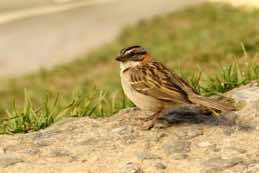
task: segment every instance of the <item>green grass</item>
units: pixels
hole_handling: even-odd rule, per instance
[[[142,45],[151,51],[152,55],[175,70],[189,81],[197,91],[204,95],[220,94],[240,85],[245,84],[252,80],[259,80],[259,70],[258,63],[259,59],[257,53],[259,49],[259,10],[246,10],[218,4],[205,4],[200,6],[187,9],[179,12],[173,13],[163,16],[156,17],[150,20],[140,22],[133,26],[129,26],[116,40],[81,57],[71,63],[59,66],[52,70],[42,70],[36,73],[22,77],[10,80],[2,80],[0,87],[0,133],[12,133],[33,131],[44,128],[56,121],[64,117],[71,116],[78,116],[103,117],[110,116],[119,110],[132,105],[123,95],[120,87],[119,70],[118,64],[114,60],[120,49],[133,44],[138,44]]]
[[[9,118],[3,119],[0,125],[0,133],[14,133],[35,131],[46,127],[58,120],[67,116],[72,117],[72,116],[81,117],[85,116],[96,117],[106,117],[111,115],[121,109],[131,104],[124,98],[120,98],[117,94],[108,94],[102,91],[96,92],[93,96],[98,97],[94,101],[90,99],[92,96],[87,96],[85,95],[84,91],[76,91],[70,104],[63,106],[59,105],[60,101],[60,95],[55,95],[57,96],[51,99],[47,93],[46,96],[42,101],[42,103],[38,106],[34,105],[28,91],[25,91],[25,98],[24,102],[23,109],[18,111],[14,101],[11,108],[7,113]]]
[[[234,64],[226,66],[223,67],[222,71],[218,75],[211,77],[209,77],[204,86],[200,86],[200,90],[203,90],[202,94],[208,96],[223,93],[228,91],[234,88],[248,83],[251,81],[259,81],[259,65],[255,64],[248,64],[246,68],[243,71],[238,64],[234,63]]]

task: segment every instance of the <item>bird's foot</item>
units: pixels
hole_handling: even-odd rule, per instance
[[[159,117],[161,113],[161,110],[159,110],[159,111],[152,115],[153,116],[145,117],[144,120],[142,119],[144,122],[142,126],[142,129],[145,130],[149,130],[154,127],[154,125]]]
[[[151,120],[155,117],[153,116],[147,116],[143,117],[138,117],[135,119],[146,122]]]
[[[151,121],[147,121],[142,124],[141,129],[144,130],[149,130],[153,128],[155,123],[153,120],[149,120]]]

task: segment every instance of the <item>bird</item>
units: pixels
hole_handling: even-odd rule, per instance
[[[121,83],[123,91],[127,98],[133,102],[139,109],[152,114],[146,119],[150,120],[143,124],[143,128],[147,129],[151,129],[154,125],[163,112],[171,109],[181,105],[198,105],[208,109],[215,113],[218,112],[222,112],[235,111],[235,106],[220,102],[217,100],[199,95],[189,83],[181,77],[175,72],[156,60],[151,55],[144,47],[138,45],[134,45],[129,47],[121,49],[119,54],[116,58],[120,65],[120,73]]]

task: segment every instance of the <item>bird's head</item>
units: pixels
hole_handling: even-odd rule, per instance
[[[153,59],[151,57],[148,53],[143,47],[136,45],[137,46],[132,46],[125,48],[121,50],[119,56],[117,56],[116,60],[120,62],[123,67],[124,65],[124,68],[133,67],[137,65],[138,65],[149,62]]]

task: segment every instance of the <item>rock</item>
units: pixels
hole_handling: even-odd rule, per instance
[[[131,127],[125,126],[121,126],[123,127],[119,127],[111,130],[113,131],[110,131],[116,135],[123,136],[127,136],[131,135],[134,131]]]
[[[214,144],[212,145],[211,145],[207,148],[210,148],[208,149],[215,152],[219,152],[221,149],[216,146],[218,145]]]
[[[169,155],[176,153],[182,153],[189,152],[190,150],[190,142],[179,140],[181,141],[172,142],[172,144],[166,144],[164,147],[164,151]]]
[[[254,129],[259,125],[259,121],[257,117],[258,113],[259,93],[259,82],[255,82],[232,90],[225,95],[229,96],[234,99],[236,103],[242,103],[242,106],[238,108],[240,109],[237,113],[237,118],[236,122],[240,125],[242,131],[243,130],[249,130]]]
[[[226,95],[229,96],[235,100],[235,102],[245,101],[243,102],[248,103],[256,103],[256,105],[259,98],[259,83],[257,82],[253,82],[244,86],[242,86],[238,88],[236,88],[228,92]]]
[[[0,149],[0,155],[5,154],[6,150],[7,149],[1,148]]]
[[[36,132],[33,132],[31,135],[32,138],[36,139],[40,139],[54,137],[54,136],[59,134],[63,131],[59,130],[55,130],[55,129],[53,130],[45,131],[41,130]]]
[[[93,137],[89,138],[88,138],[79,142],[78,144],[81,145],[93,145],[98,143],[99,141],[95,138],[91,138]]]
[[[259,171],[259,164],[252,164],[251,166],[250,164],[244,172],[247,173],[258,173]]]
[[[123,173],[144,173],[142,169],[137,165],[132,163],[133,162],[128,162],[130,163],[127,163],[125,167],[123,169]]]
[[[36,148],[28,148],[30,149],[26,149],[22,151],[23,153],[31,155],[35,155],[40,153],[40,149]]]
[[[207,147],[211,145],[208,141],[203,141],[205,142],[201,142],[197,144],[199,147]]]
[[[152,160],[161,159],[161,157],[157,155],[147,152],[142,152],[137,154],[138,159],[142,161],[145,160]]]
[[[198,128],[195,128],[190,131],[188,131],[187,135],[187,139],[191,139],[201,135],[203,135],[203,133],[202,129]]]
[[[258,125],[253,122],[249,123],[251,122],[245,122],[241,120],[240,122],[239,120],[239,123],[238,130],[246,132],[250,132],[256,130],[257,126]]]
[[[165,173],[169,172],[178,173],[184,172],[201,173],[255,173],[259,172],[259,143],[258,139],[259,133],[259,107],[259,86],[251,85],[247,85],[235,89],[225,94],[233,98],[238,102],[242,102],[242,105],[238,111],[225,113],[221,118],[217,119],[205,114],[186,108],[179,109],[173,113],[171,119],[168,123],[172,120],[172,124],[166,128],[154,128],[151,130],[145,131],[139,128],[140,121],[135,117],[142,117],[145,113],[135,108],[126,109],[111,117],[94,119],[88,117],[63,119],[45,129],[35,132],[24,134],[0,135],[0,172],[7,173],[19,172],[34,173],[44,173],[50,171],[54,173],[87,172],[97,173],[100,172],[123,173]]]
[[[217,158],[212,158],[208,160],[204,163],[206,167],[207,166],[217,170],[223,170],[227,168],[231,167],[237,164],[242,163],[242,159],[240,158],[233,158],[229,160],[220,158],[221,157],[215,157]]]
[[[233,128],[225,128],[227,129],[223,129],[223,133],[227,136],[231,136],[235,131],[235,129]]]
[[[236,147],[229,147],[229,149],[236,151],[242,154],[246,153],[247,151],[248,150]]]
[[[164,163],[159,162],[155,164],[155,168],[161,170],[162,169],[163,170],[167,168],[166,165],[162,164]]]
[[[171,156],[172,159],[177,160],[182,160],[187,158],[189,156],[185,153],[190,152],[190,142],[179,140],[181,141],[177,141],[172,144],[167,144],[164,146],[164,150],[166,154]]]
[[[188,128],[188,129],[181,131],[177,132],[176,135],[179,139],[191,139],[204,134],[203,133],[203,132],[201,128]]]
[[[158,132],[160,133],[156,133],[154,141],[155,140],[157,142],[162,141],[160,140],[167,136],[167,134],[162,132]]]
[[[163,170],[155,170],[151,173],[165,173],[165,171]]]
[[[183,153],[175,153],[171,155],[174,160],[182,160],[187,158],[189,156],[187,154]]]
[[[0,160],[0,167],[4,167],[3,168],[14,165],[18,163],[23,162],[23,160],[19,158],[4,156],[6,157],[1,157]]]
[[[45,147],[49,145],[50,144],[46,141],[41,140],[37,140],[33,142],[36,148],[37,147]]]
[[[136,139],[135,135],[136,136],[135,132],[133,128],[129,126],[124,126],[116,128],[111,131],[117,139],[119,139],[125,143],[127,144],[131,144],[135,143],[135,137]]]
[[[54,148],[56,149],[51,149],[49,153],[49,156],[52,157],[61,157],[70,156],[70,152],[67,151],[61,148]]]

